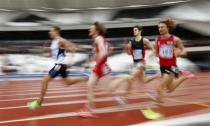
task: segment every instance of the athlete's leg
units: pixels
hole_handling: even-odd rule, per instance
[[[88,81],[87,86],[87,98],[88,100],[86,105],[88,106],[86,107],[93,108],[94,108],[93,100],[94,98],[94,90],[93,92],[94,87],[98,81],[99,78],[98,77],[95,73],[92,73]]]
[[[60,67],[59,65],[55,65],[49,72],[49,74],[42,79],[41,83],[42,85],[40,95],[38,99],[34,101],[27,103],[27,106],[31,109],[35,109],[39,107],[40,107],[43,102],[44,97],[46,93],[48,87],[48,83],[54,78],[57,76],[58,76]]]
[[[161,77],[160,76],[159,74],[154,74],[156,75],[152,75],[146,76],[148,75],[142,76],[144,77],[140,80],[142,80],[144,84],[146,84],[157,78]]]
[[[130,91],[132,84],[132,76],[130,75],[122,75],[120,76],[119,76],[115,78],[113,78],[113,81],[109,83],[108,90],[109,92],[113,92],[116,91],[117,87],[118,89],[121,84],[126,82],[127,86],[127,91]]]
[[[164,90],[168,84],[169,86],[173,81],[174,75],[172,74],[168,74],[164,73],[162,76],[162,78],[157,88],[157,92],[158,96],[157,99],[158,102],[164,102],[164,95],[165,97],[164,92],[165,94]]]
[[[171,92],[172,92],[178,87],[186,80],[188,79],[195,78],[195,75],[193,73],[189,72],[182,72],[182,76],[179,77],[174,79],[172,84],[168,85],[167,86],[169,94]]]
[[[40,103],[41,105],[42,103],[47,90],[49,82],[53,79],[52,77],[48,75],[49,76],[45,76],[41,82],[42,86],[41,88],[41,92],[39,97],[38,100]]]
[[[44,77],[42,81],[41,82],[42,85],[40,95],[38,99],[31,102],[28,102],[27,105],[30,109],[35,109],[39,107],[40,107],[43,102],[44,97],[46,93],[48,87],[48,83],[53,79],[49,74],[48,76]]]
[[[73,85],[79,82],[84,82],[88,80],[88,78],[84,77],[76,77],[72,78],[68,77],[67,77],[63,78],[63,79],[66,85]]]
[[[61,67],[59,71],[60,74],[63,79],[63,81],[64,81],[66,85],[71,85],[75,84],[79,82],[86,81],[88,80],[88,78],[82,77],[76,77],[72,78],[68,77],[67,70],[67,65],[63,65],[65,64],[61,65]]]
[[[94,115],[91,109],[95,108],[94,107],[94,102],[93,104],[94,96],[94,92],[93,90],[96,83],[98,82],[99,78],[95,73],[92,73],[88,81],[87,86],[87,102],[84,108],[80,109],[80,111],[79,116],[84,117],[93,117]]]
[[[144,74],[144,68],[145,67],[141,66],[137,69],[136,69],[132,75],[132,76],[137,77],[138,77],[139,81],[143,83],[144,84],[146,84],[155,79],[161,76],[158,74],[153,75],[149,75],[149,76]]]

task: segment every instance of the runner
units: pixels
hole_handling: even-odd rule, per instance
[[[132,93],[130,92],[132,87],[133,81],[137,78],[140,83],[145,84],[160,76],[157,74],[149,76],[148,76],[144,74],[145,64],[145,53],[146,47],[152,50],[152,52],[156,52],[154,48],[148,39],[142,36],[141,35],[142,31],[142,27],[141,27],[137,25],[133,27],[133,30],[134,38],[131,39],[128,44],[126,48],[126,50],[127,54],[132,55],[133,61],[133,67],[134,67],[130,75],[126,75],[122,77],[120,77],[114,80],[110,85],[110,91],[112,92],[120,86],[120,84],[126,81],[127,83],[127,92],[128,94]],[[124,97],[119,97],[122,98]],[[125,101],[124,99],[123,101]]]
[[[66,51],[68,51],[68,50],[73,53],[76,51],[75,45],[71,42],[61,37],[60,32],[60,28],[56,26],[55,26],[51,28],[49,32],[49,35],[52,40],[51,46],[50,48],[52,56],[55,61],[55,63],[54,67],[50,70],[48,75],[44,77],[41,83],[42,83],[42,86],[40,96],[37,100],[30,102],[28,102],[27,106],[31,109],[35,109],[41,106],[43,102],[44,98],[45,95],[48,87],[48,83],[52,80],[59,75],[62,77],[65,83],[65,84],[70,85],[77,84],[75,83],[87,80],[87,78],[77,77],[79,78],[68,78],[67,75],[67,66],[69,58],[66,55]]]
[[[94,100],[94,94],[93,89],[94,87],[101,78],[105,76],[109,76],[111,70],[107,63],[108,53],[108,48],[105,37],[106,30],[104,26],[100,23],[98,22],[96,22],[90,27],[89,32],[89,36],[91,36],[92,37],[94,41],[93,46],[94,58],[96,62],[96,64],[93,69],[90,77],[87,84],[88,88],[87,87],[88,92],[87,93],[87,97],[88,101],[84,108],[80,110],[80,116],[85,117],[92,117],[93,115],[92,110],[90,110],[94,108],[93,98]]]
[[[156,42],[156,53],[159,58],[160,69],[162,76],[161,82],[160,82],[158,87],[157,88],[157,97],[155,98],[154,99],[159,102],[164,102],[164,96],[165,98],[164,91],[165,87],[168,91],[169,92],[173,92],[178,86],[182,84],[182,82],[190,78],[194,78],[196,76],[195,75],[187,71],[179,71],[177,67],[176,58],[180,56],[184,56],[188,53],[187,52],[180,38],[174,35],[170,34],[170,33],[176,26],[175,21],[171,19],[167,19],[167,20],[160,21],[158,25],[160,35],[157,37]],[[179,73],[182,73],[182,76],[179,77]]]

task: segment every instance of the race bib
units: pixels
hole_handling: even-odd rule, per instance
[[[103,74],[105,75],[111,72],[110,68],[108,67],[110,66],[104,65],[102,69]]]
[[[159,52],[159,56],[163,58],[173,58],[173,46],[171,45],[163,45],[165,46],[161,46]]]
[[[143,59],[142,58],[142,50],[140,49],[134,49],[133,52],[133,56],[135,60]]]

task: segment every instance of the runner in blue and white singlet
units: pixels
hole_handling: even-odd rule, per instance
[[[55,26],[56,27],[52,27],[49,32],[49,35],[52,40],[51,47],[50,46],[51,53],[55,63],[54,67],[50,70],[48,75],[44,77],[41,83],[42,83],[42,86],[40,96],[37,100],[32,101],[27,104],[30,109],[34,109],[40,107],[42,103],[48,87],[48,83],[52,80],[59,75],[62,77],[65,83],[65,84],[70,85],[76,84],[78,82],[87,80],[87,78],[77,77],[79,78],[68,78],[67,75],[67,68],[68,60],[69,60],[66,54],[67,49],[68,50],[73,53],[75,52],[75,47],[73,43],[65,39],[60,36],[60,28]]]

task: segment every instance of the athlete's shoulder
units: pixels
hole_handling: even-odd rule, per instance
[[[172,36],[175,41],[180,40],[181,40],[178,36],[172,35]]]
[[[102,36],[97,36],[95,39],[96,44],[97,43],[104,42],[104,37]]]
[[[135,38],[130,38],[129,41],[132,45],[135,41]]]
[[[62,42],[68,41],[68,40],[62,37],[59,37],[58,40],[60,41],[64,41]]]
[[[70,42],[66,39],[62,37],[59,37],[58,40],[59,45],[63,47],[64,46],[68,45],[69,43]]]
[[[157,35],[156,37],[157,41],[159,39],[161,39],[161,35]]]
[[[128,40],[132,42],[135,41],[135,38],[133,37]]]
[[[142,37],[143,42],[149,42],[150,40],[148,38]]]

